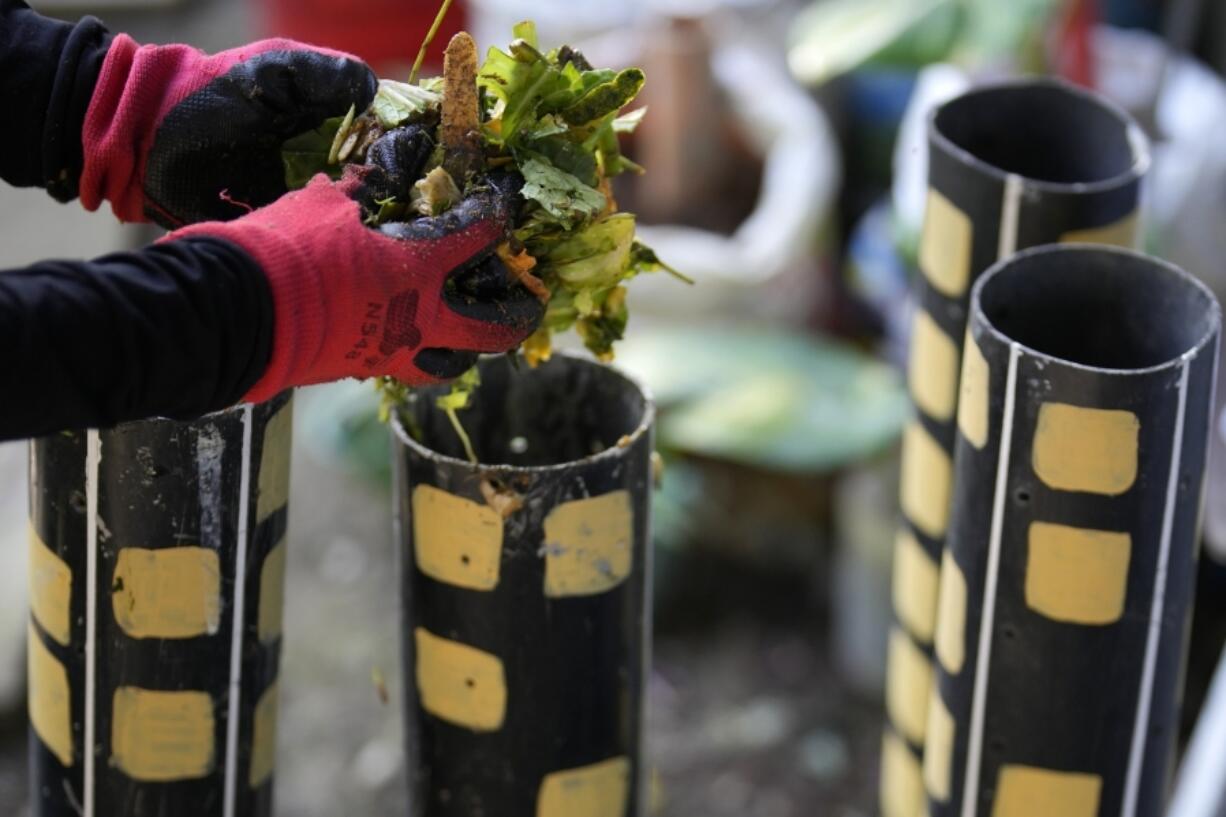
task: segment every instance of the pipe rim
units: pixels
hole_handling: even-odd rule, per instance
[[[998,342],[1007,347],[1017,345],[1026,355],[1043,361],[1090,373],[1123,376],[1149,375],[1177,368],[1187,360],[1197,358],[1221,332],[1222,308],[1212,292],[1202,281],[1171,262],[1135,250],[1107,245],[1068,243],[1038,246],[1026,249],[996,263],[982,274],[971,291],[970,328],[980,326]],[[1120,368],[1083,363],[1040,350],[1009,335],[994,323],[983,309],[983,291],[1004,276],[1018,273],[1018,269],[1038,259],[1052,255],[1086,255],[1115,256],[1130,263],[1138,263],[1169,277],[1204,298],[1208,308],[1208,319],[1206,329],[1182,352],[1152,365],[1138,367]]]
[[[933,108],[927,116],[927,130],[930,144],[965,164],[1002,183],[1012,175],[1022,179],[1024,187],[1047,192],[1070,194],[1091,194],[1124,188],[1146,175],[1152,160],[1150,141],[1135,119],[1117,104],[1103,96],[1057,78],[1045,77],[1032,77],[998,82],[975,87]],[[940,116],[958,106],[979,98],[1020,91],[1038,89],[1056,91],[1077,99],[1080,103],[1097,109],[1115,119],[1122,127],[1132,155],[1132,162],[1128,168],[1114,175],[1098,180],[1069,182],[1053,181],[1011,172],[982,158],[972,151],[962,146],[941,130],[938,124]]]
[[[623,436],[624,446],[619,442],[579,459],[539,466],[524,466],[505,464],[472,463],[467,460],[441,453],[413,439],[402,423],[399,410],[392,412],[389,424],[394,438],[421,457],[436,463],[443,463],[477,474],[522,475],[537,475],[562,472],[585,467],[607,460],[615,459],[631,449],[650,433],[655,421],[655,401],[649,389],[637,379],[620,369],[568,351],[554,351],[551,360],[562,360],[571,365],[595,367],[620,380],[639,395],[643,402],[643,414],[635,428]]]

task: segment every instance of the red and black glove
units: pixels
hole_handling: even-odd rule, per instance
[[[512,278],[493,250],[507,237],[518,198],[517,180],[511,177],[492,181],[440,216],[371,228],[365,222],[389,194],[407,202],[410,187],[434,147],[429,135],[417,128],[394,130],[370,148],[368,167],[350,167],[338,183],[318,175],[308,186],[233,222],[199,224],[173,232],[166,240],[197,236],[221,237],[241,247],[260,264],[269,281],[274,303],[273,345],[269,366],[244,399],[258,403],[288,387],[355,377],[390,375],[411,384],[438,382],[458,376],[475,362],[478,353],[497,353],[515,348],[533,331],[543,315],[544,305]]]
[[[213,220],[227,220],[271,202],[286,192],[281,150],[286,139],[319,126],[327,118],[344,115],[352,104],[360,112],[369,106],[377,90],[377,77],[356,57],[287,40],[266,40],[210,56],[186,45],[140,46],[125,35],[118,35],[109,48],[86,114],[82,135],[84,161],[79,194],[85,208],[95,210],[107,199],[118,217],[126,221],[152,220],[168,227]]]

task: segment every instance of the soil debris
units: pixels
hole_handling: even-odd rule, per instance
[[[482,480],[480,484],[480,491],[487,504],[495,510],[505,520],[524,506],[524,499],[522,495],[497,480],[487,478]]]

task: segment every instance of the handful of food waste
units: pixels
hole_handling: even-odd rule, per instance
[[[509,239],[496,249],[510,275],[547,305],[542,324],[520,349],[530,366],[550,358],[553,334],[574,328],[587,348],[600,360],[611,361],[614,343],[622,338],[627,322],[625,283],[640,273],[665,271],[689,282],[635,238],[635,215],[618,211],[609,181],[621,173],[643,173],[642,168],[620,152],[619,135],[633,132],[647,109],[621,113],[644,85],[644,72],[637,68],[616,70],[594,68],[578,50],[565,46],[542,52],[533,22],[518,23],[507,51],[492,46],[479,66],[476,44],[468,33],[457,34],[446,47],[443,76],[418,80],[417,73],[430,38],[424,43],[408,82],[382,79],[373,102],[365,112],[350,111],[286,142],[283,151],[287,185],[296,190],[321,171],[338,178],[346,163],[364,162],[367,149],[384,133],[406,126],[424,127],[437,134],[435,150],[407,200],[386,199],[372,218],[375,224],[439,215],[461,200],[469,187],[482,184],[488,172],[516,171],[523,179],[520,195],[524,201]],[[465,407],[476,384],[475,369],[458,379],[452,392],[439,400],[463,436],[453,411]],[[385,407],[405,399],[407,389],[384,378]],[[446,3],[435,22],[435,30],[446,11]]]

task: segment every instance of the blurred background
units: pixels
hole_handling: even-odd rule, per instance
[[[484,47],[509,41],[513,22],[533,17],[544,45],[574,44],[597,66],[643,65],[650,114],[625,151],[650,171],[616,191],[623,208],[640,213],[644,236],[669,263],[699,280],[692,288],[660,275],[631,285],[631,325],[616,361],[649,384],[661,405],[659,440],[666,466],[656,503],[655,648],[648,717],[655,814],[665,817],[866,817],[875,814],[891,554],[896,517],[897,439],[909,408],[899,367],[906,354],[908,293],[925,192],[926,111],[973,83],[1023,74],[1050,73],[1099,90],[1133,113],[1156,145],[1145,194],[1146,248],[1185,267],[1226,296],[1226,139],[1226,4],[1202,0],[458,0],[431,54],[437,61],[450,30],[467,27]],[[302,390],[297,402],[277,789],[278,813],[290,817],[401,814],[404,801],[399,723],[398,606],[391,537],[387,442],[370,385],[351,382]],[[186,42],[214,51],[274,33],[357,52],[385,76],[403,78],[437,6],[429,0],[31,0],[39,12],[71,19],[90,12],[142,42]],[[0,800],[7,815],[25,813],[25,445],[0,445]],[[157,233],[54,203],[41,193],[0,188],[0,269],[51,257],[88,257],[149,242]],[[1185,724],[1193,722],[1226,631],[1226,462],[1216,430],[1185,709]]]

